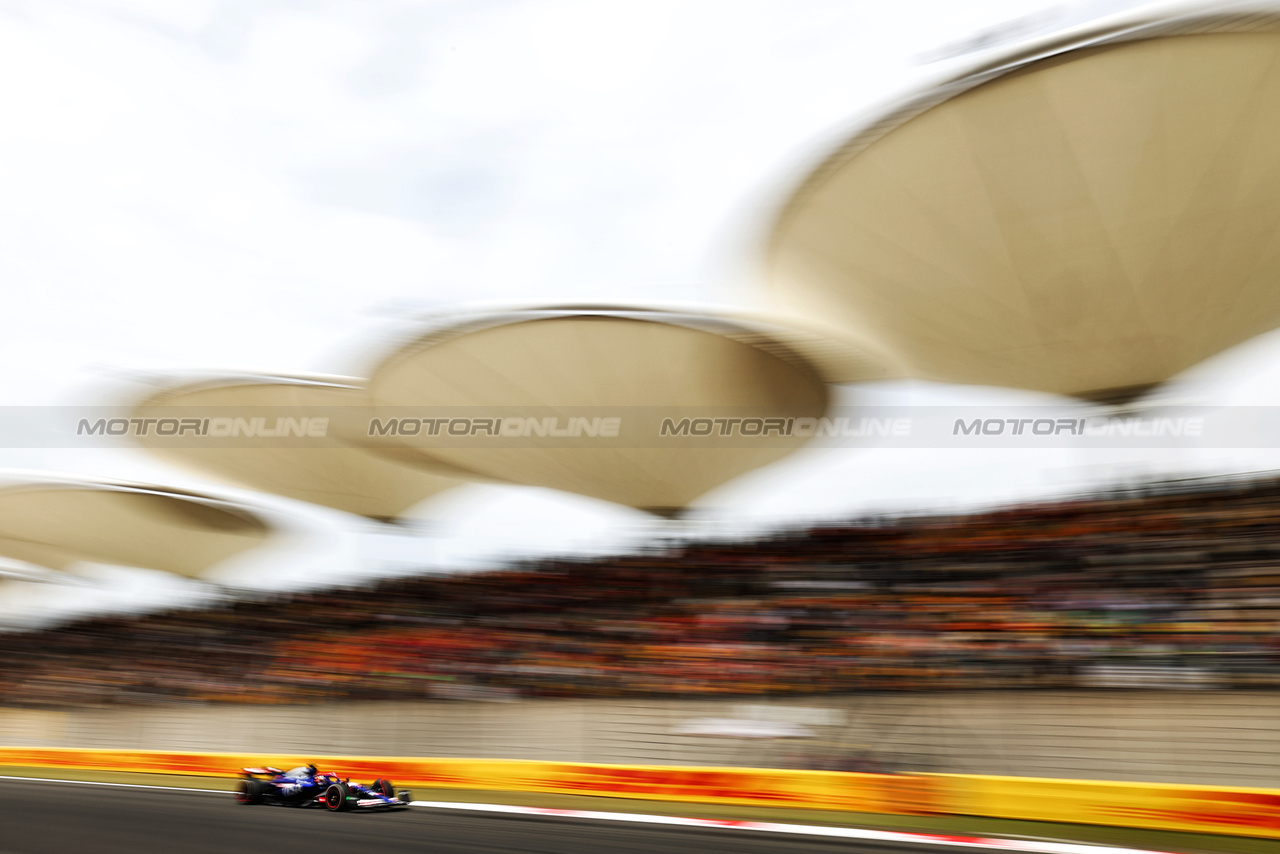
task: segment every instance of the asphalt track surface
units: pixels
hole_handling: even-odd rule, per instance
[[[231,794],[33,781],[0,780],[0,854],[138,854],[160,850],[198,854],[258,850],[284,853],[345,851],[493,854],[522,851],[531,854],[662,854],[685,852],[716,854],[814,853],[903,854],[913,846],[709,828],[670,827],[561,818],[474,814],[419,807],[387,813],[329,813],[323,810],[237,805]],[[927,849],[943,854],[961,849],[930,845]]]

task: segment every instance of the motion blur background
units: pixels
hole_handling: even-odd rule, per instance
[[[261,443],[234,448],[106,442],[62,429],[113,407],[351,407],[364,415],[405,407],[756,406],[788,417],[919,411],[1026,413],[1047,406],[1079,417],[1247,408],[1276,404],[1280,323],[1233,290],[1223,302],[1249,331],[1153,377],[1115,383],[1143,391],[1097,402],[1103,387],[998,379],[951,357],[954,378],[882,329],[906,329],[886,316],[876,292],[914,316],[946,299],[887,286],[870,261],[848,276],[882,287],[846,314],[797,296],[822,287],[821,235],[794,238],[779,223],[792,198],[819,198],[794,218],[848,223],[818,192],[795,194],[872,119],[957,98],[1026,47],[1209,12],[1273,33],[1262,5],[1035,3],[0,2],[0,275],[9,301],[0,417],[29,426],[0,452],[0,744],[733,764],[887,772],[935,771],[1280,787],[1280,467],[1275,441],[936,446],[799,442],[750,458],[631,446],[603,458],[570,446],[561,456],[370,446],[332,422],[335,445],[303,455]],[[1106,338],[1113,282],[1049,300],[1109,367],[1140,363]],[[1241,260],[1256,292],[1270,293],[1276,223],[1273,195],[1240,201],[1258,256]],[[1215,329],[1232,325],[1214,310],[1230,266],[1196,268],[1198,294],[1158,290],[1163,278],[1133,301],[1183,302],[1189,317]],[[1227,127],[1270,181],[1278,119],[1243,103],[1258,127]],[[1210,84],[1245,91],[1221,68],[1167,61]],[[1022,166],[1043,177],[1045,198],[1061,182],[1053,159]],[[998,312],[949,313],[957,329],[982,329]],[[1238,72],[1269,93],[1276,60]],[[1150,145],[1177,168],[1177,133]],[[1025,148],[1030,137],[989,122],[993,135]],[[942,262],[901,263],[902,281]],[[891,235],[925,257],[921,234]],[[1178,352],[1204,336],[1164,334]],[[335,713],[369,726],[319,727]]]

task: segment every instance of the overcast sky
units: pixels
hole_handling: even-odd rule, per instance
[[[968,59],[944,57],[974,33],[1010,22],[1025,35],[1139,4],[1128,2],[859,2],[397,2],[387,0],[0,0],[0,114],[0,271],[8,306],[1,346],[0,405],[97,404],[142,391],[136,374],[229,371],[362,373],[408,315],[476,301],[699,303],[758,309],[764,305],[751,255],[768,213],[807,166],[864,112]],[[1162,470],[1216,471],[1274,466],[1272,455],[1238,452],[1179,454],[887,450],[807,452],[716,492],[702,529],[723,533],[856,512],[1014,500]],[[611,548],[661,531],[632,511],[534,489],[485,486],[460,490],[418,510],[429,522],[411,534],[385,535],[345,517],[282,504],[282,513],[299,512],[296,532],[220,571],[223,582],[281,586],[422,564],[454,566],[479,556]],[[41,614],[199,592],[187,582],[97,568],[98,582],[80,587],[0,584],[0,614]],[[94,475],[194,486],[203,482],[133,451],[0,449],[2,469]],[[1202,370],[1192,395],[1216,402],[1272,402],[1280,350],[1268,339]],[[863,391],[847,402],[1041,400],[1017,392],[897,384]]]

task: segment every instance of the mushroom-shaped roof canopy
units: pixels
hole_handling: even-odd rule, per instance
[[[208,436],[189,434],[162,436],[155,430],[134,437],[145,447],[165,460],[230,483],[383,521],[395,519],[420,501],[461,484],[457,470],[423,455],[403,464],[359,446],[366,440],[371,411],[362,381],[353,379],[264,376],[240,376],[179,384],[157,391],[135,407],[134,417],[168,418],[224,416],[263,417],[273,423],[277,416],[325,418],[323,442],[274,440],[211,443]]]
[[[89,481],[20,483],[0,488],[0,555],[53,569],[62,569],[79,560],[160,570],[194,578],[224,560],[264,542],[272,527],[260,516],[246,507],[192,492],[154,486]]]
[[[1161,383],[1199,361],[1280,325],[1280,32],[1275,13],[1223,17],[1202,13],[1174,19],[1129,20],[1094,31],[1080,31],[1002,56],[898,106],[863,126],[803,180],[774,222],[764,264],[769,287],[781,306],[890,357],[903,375],[940,381],[1017,387],[1102,398]]]
[[[675,514],[713,487],[795,451],[805,439],[777,435],[760,440],[736,434],[681,441],[661,436],[658,426],[665,417],[728,415],[785,418],[822,416],[828,405],[827,386],[811,364],[790,347],[750,327],[722,318],[640,310],[562,308],[491,314],[428,331],[392,353],[371,373],[370,393],[375,406],[385,409],[432,406],[435,414],[503,417],[501,436],[390,438],[386,444],[402,453],[420,453],[499,480],[564,490],[666,515]],[[556,429],[569,432],[574,417],[593,423],[601,416],[621,419],[616,435],[595,435],[592,429],[559,438],[520,432],[517,425],[550,418]]]

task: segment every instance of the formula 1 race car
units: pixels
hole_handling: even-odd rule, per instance
[[[236,802],[243,805],[264,804],[303,807],[322,807],[333,812],[351,810],[382,810],[406,807],[410,804],[411,796],[408,790],[395,791],[387,779],[379,779],[367,787],[335,774],[317,771],[315,764],[284,771],[270,767],[243,768],[243,777],[238,780],[235,794]]]

